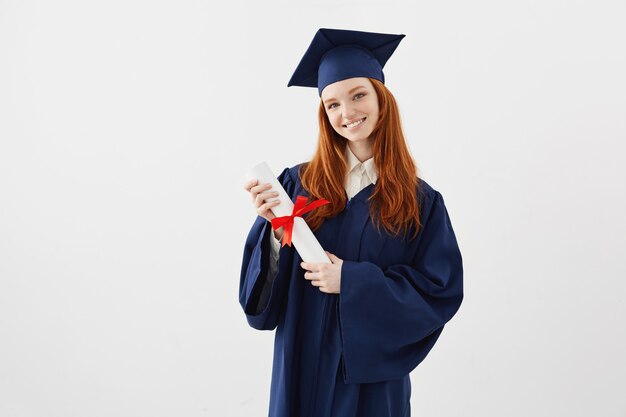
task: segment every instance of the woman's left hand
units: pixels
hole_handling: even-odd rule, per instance
[[[321,263],[309,263],[301,262],[301,267],[307,271],[304,275],[305,279],[310,280],[312,285],[319,287],[319,290],[326,293],[339,294],[340,292],[341,271],[343,260],[327,251],[325,251],[333,264]]]

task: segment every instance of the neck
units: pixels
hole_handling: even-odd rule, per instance
[[[369,138],[364,141],[353,142],[349,140],[347,144],[352,152],[357,158],[361,163],[369,159],[373,156],[372,143]]]

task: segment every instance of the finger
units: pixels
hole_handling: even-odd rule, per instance
[[[256,205],[259,206],[264,203],[265,200],[269,200],[270,198],[274,198],[278,197],[278,192],[272,191],[268,191],[257,194],[255,201]]]
[[[259,184],[251,188],[251,193],[252,191],[255,195],[261,192],[269,190],[271,188],[271,184],[267,183],[263,183],[265,184]]]
[[[261,185],[257,185],[252,187],[250,190],[251,195],[253,204],[257,205],[258,206],[260,204],[256,204],[258,194],[268,189],[269,184],[263,184]]]
[[[262,205],[257,209],[257,213],[261,214],[280,204],[280,201],[272,201],[274,202],[269,202]]]
[[[308,271],[304,273],[304,278],[308,280],[316,280],[320,279],[316,276],[316,273],[309,271]]]
[[[302,268],[313,272],[318,272],[322,270],[325,264],[324,264],[301,262],[300,264]]]
[[[245,183],[244,188],[246,191],[250,192],[251,188],[258,182],[258,179],[252,179]]]
[[[258,193],[254,195],[254,205],[258,207],[260,207],[264,202],[263,198],[262,197],[261,193]]]
[[[264,192],[257,194],[255,198],[254,203],[257,207],[261,205],[268,200],[272,198],[276,198],[279,194],[273,194],[276,192],[270,191],[266,192]]]

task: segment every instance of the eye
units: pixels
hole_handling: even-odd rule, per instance
[[[363,93],[359,93],[354,96],[356,99],[357,97],[360,98],[359,96],[365,96],[365,94]]]
[[[333,109],[333,105],[334,106],[338,103],[331,103],[328,107],[328,109]]]

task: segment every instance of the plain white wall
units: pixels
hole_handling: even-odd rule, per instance
[[[414,416],[626,416],[626,325],[626,225],[625,148],[626,132],[626,4],[622,1],[390,1],[228,2],[115,0],[106,2],[1,0],[0,5],[0,415],[14,417],[267,416],[274,332],[259,332],[248,327],[237,298],[243,243],[256,215],[243,186],[245,170],[264,159],[276,172],[311,158],[317,137],[317,90],[285,85],[319,26],[407,34],[385,69],[387,84],[399,102],[407,138],[423,178],[443,194],[465,261],[465,301],[426,360],[412,374]]]

